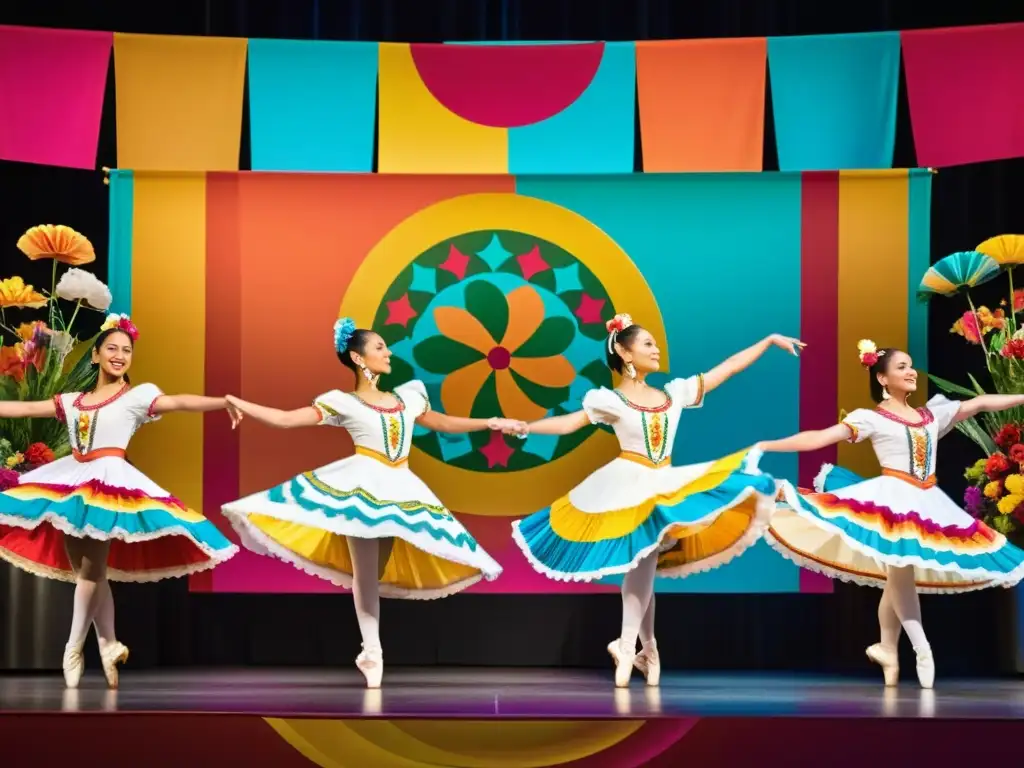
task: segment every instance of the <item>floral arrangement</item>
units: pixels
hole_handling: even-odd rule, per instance
[[[95,252],[89,240],[71,228],[60,225],[41,225],[30,229],[18,240],[17,248],[31,260],[52,259],[51,290],[38,291],[18,276],[0,279],[0,400],[46,400],[61,392],[86,390],[93,385],[96,375],[87,352],[90,344],[80,344],[72,330],[81,309],[105,312],[113,301],[108,287],[91,273],[79,267],[96,260]],[[64,426],[52,419],[0,419],[0,490],[16,483],[17,475],[67,454],[71,450]],[[61,273],[61,265],[68,267]]]
[[[949,330],[979,349],[992,383],[988,391],[974,376],[968,375],[970,386],[963,386],[929,374],[929,379],[949,395],[969,398],[992,391],[1002,394],[1024,394],[1024,325],[1020,316],[1024,311],[1024,290],[1014,288],[1013,269],[1024,262],[1024,235],[1002,235],[983,241],[975,250],[951,254],[932,266],[922,279],[918,295],[926,299],[933,295],[964,295],[967,307]],[[958,423],[956,428],[979,446],[986,456],[964,471],[969,484],[963,501],[967,510],[1020,545],[1024,540],[1024,407],[996,413],[988,413]],[[970,289],[1003,275],[1008,277],[1008,294],[994,310],[986,306],[975,306],[970,294]]]

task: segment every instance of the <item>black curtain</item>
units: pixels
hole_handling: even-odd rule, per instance
[[[50,0],[0,9],[0,24],[167,34],[428,42],[460,40],[620,40],[848,33],[1020,21],[1024,14],[1011,3],[980,0],[968,4],[914,3],[874,0],[828,4],[797,0],[689,0],[260,0],[182,0],[146,3],[118,0],[97,4]],[[349,664],[358,650],[358,631],[347,595],[190,595],[183,580],[148,585],[115,585],[120,636],[132,647],[132,666]],[[837,583],[833,595],[663,595],[658,598],[658,633],[667,666],[712,669],[764,669],[848,672],[864,670],[863,648],[877,636],[877,591]],[[606,666],[604,643],[618,633],[619,597],[612,595],[467,595],[437,602],[384,601],[382,633],[390,664],[457,664]],[[0,162],[0,188],[6,208],[0,219],[0,275],[16,272],[37,285],[49,285],[48,270],[20,259],[12,246],[21,231],[37,223],[66,223],[89,235],[101,256],[93,271],[106,278],[107,196],[101,173]],[[1024,231],[1024,212],[1013,192],[1024,172],[1024,159],[944,169],[933,179],[932,257],[971,248],[990,235]],[[993,590],[953,597],[923,598],[925,618],[945,674],[996,674],[1014,671],[1013,600],[1009,591]],[[41,581],[0,565],[0,668],[58,668],[70,609],[70,586]],[[941,301],[932,304],[929,342],[932,373],[960,381],[966,369],[981,374],[980,356],[948,332],[960,305]],[[956,433],[943,442],[938,471],[944,488],[955,497],[963,493],[962,469],[978,455],[970,443]],[[113,74],[111,70],[101,131],[98,166],[116,165]],[[916,166],[905,88],[901,82],[895,161],[898,167]],[[778,168],[770,107],[766,115],[765,171]],[[248,116],[243,114],[240,168],[249,168]],[[638,132],[636,171],[643,171]],[[51,108],[59,120],[59,103],[36,108]],[[999,301],[994,291],[979,298]]]

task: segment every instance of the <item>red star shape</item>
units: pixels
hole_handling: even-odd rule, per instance
[[[518,262],[524,279],[529,280],[534,275],[550,269],[550,265],[544,260],[539,251],[539,247],[535,244],[531,250],[526,253],[516,257]]]
[[[595,299],[584,293],[581,297],[580,303],[575,313],[582,323],[588,324],[601,322],[601,312],[605,303],[605,299]]]
[[[418,314],[411,306],[408,293],[407,293],[397,300],[387,302],[388,314],[384,324],[398,324],[407,327],[408,322]]]
[[[508,446],[501,432],[492,431],[489,442],[483,447],[478,450],[486,457],[489,469],[499,465],[507,468],[509,459],[514,454],[514,449]]]
[[[439,265],[439,268],[448,271],[454,275],[460,280],[464,279],[470,260],[468,256],[462,253],[451,243],[447,259]]]

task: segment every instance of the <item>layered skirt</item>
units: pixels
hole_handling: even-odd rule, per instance
[[[551,506],[513,524],[513,537],[535,570],[557,581],[590,581],[632,570],[645,556],[658,551],[658,576],[681,577],[718,567],[738,556],[761,537],[774,510],[775,480],[767,474],[743,471],[752,457],[745,450],[716,461],[679,467],[653,463],[640,454],[624,453],[594,473]]]
[[[223,511],[247,548],[260,554],[275,556],[310,574],[347,588],[352,586],[353,568],[347,538],[394,540],[386,564],[381,562],[380,595],[387,597],[413,599],[435,599],[460,592],[483,578],[493,581],[503,570],[404,462],[395,465],[366,451],[292,478],[279,485],[223,506]]]
[[[187,575],[214,567],[239,551],[209,520],[192,510],[132,466],[120,455],[108,455],[84,463],[70,455],[21,475],[18,485],[0,493],[0,558],[35,575],[69,581],[76,579],[64,545],[64,536],[111,541],[107,564],[107,578],[117,581],[145,582]]]

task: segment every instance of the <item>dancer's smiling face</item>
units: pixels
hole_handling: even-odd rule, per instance
[[[373,375],[389,374],[392,370],[390,361],[392,353],[381,336],[373,332],[368,332],[363,339],[359,339],[362,343],[362,349],[358,350],[350,349],[351,357],[357,366],[365,366]]]
[[[638,373],[645,374],[657,372],[660,368],[660,350],[652,334],[644,328],[637,326],[631,326],[620,334],[615,346],[618,353],[624,363],[632,363]]]
[[[107,333],[98,339],[92,350],[92,362],[98,366],[106,378],[116,381],[123,378],[131,367],[133,352],[133,343],[128,334],[122,331],[115,330]]]
[[[875,376],[880,386],[888,390],[890,396],[903,402],[909,394],[916,392],[917,388],[917,373],[913,366],[912,358],[905,352],[896,349],[886,350],[886,353],[880,357],[881,369]]]

